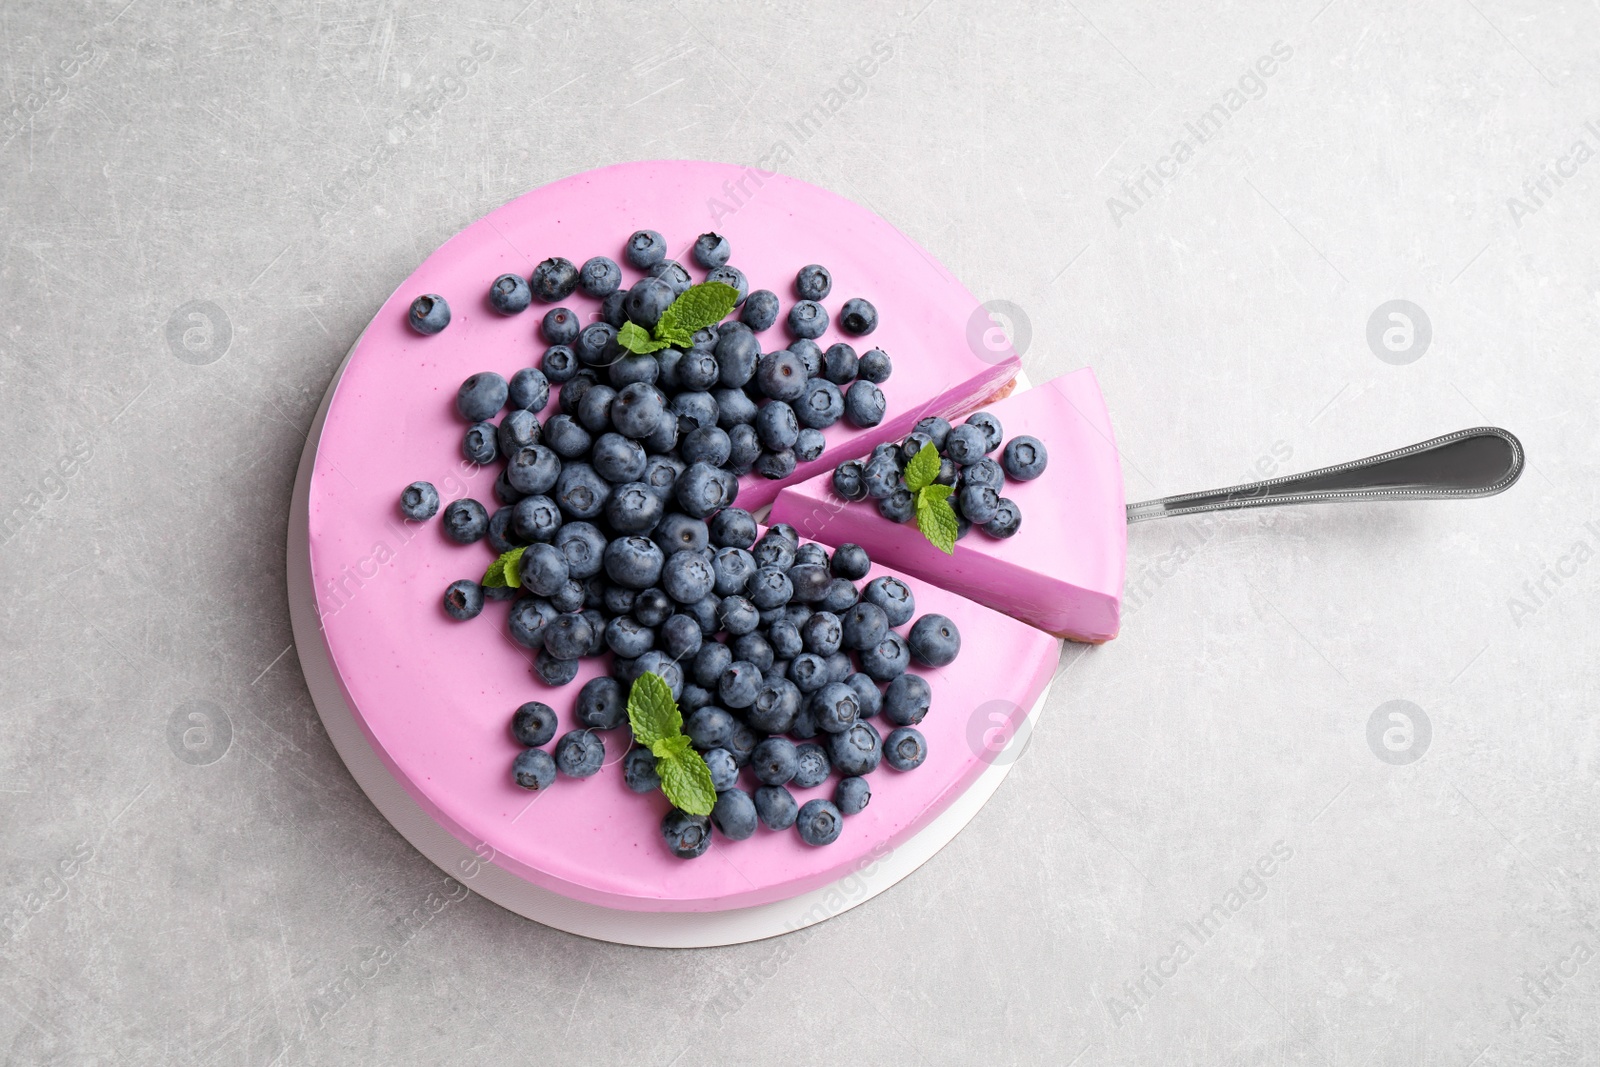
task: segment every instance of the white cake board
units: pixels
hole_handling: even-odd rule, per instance
[[[307,685],[325,729],[342,759],[369,799],[402,836],[439,868],[485,898],[521,916],[567,932],[604,941],[647,947],[689,948],[738,944],[796,931],[846,911],[880,894],[914,871],[952,840],[972,819],[998,788],[1028,741],[1051,689],[1048,685],[1004,749],[950,807],[900,847],[865,861],[859,870],[833,884],[781,902],[716,912],[641,912],[611,909],[574,900],[530,883],[476,853],[421,809],[370,745],[345,700],[321,636],[310,572],[308,516],[309,483],[328,406],[349,359],[349,352],[323,398],[303,451],[291,504],[287,551],[287,588],[295,645]]]

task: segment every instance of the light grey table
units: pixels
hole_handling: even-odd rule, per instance
[[[627,1063],[1550,1064],[1600,1060],[1597,904],[1597,384],[1600,83],[1595,6],[1546,0],[995,4],[588,4],[35,3],[4,6],[3,231],[0,684],[0,1047],[15,1064]],[[1521,485],[1494,500],[1265,511],[1140,526],[1130,533],[1129,612],[1122,638],[1092,651],[1073,647],[1033,745],[992,803],[956,842],[895,890],[804,935],[713,952],[637,951],[555,934],[472,897],[429,911],[445,880],[375,814],[322,734],[292,653],[283,587],[286,502],[307,423],[340,357],[383,298],[431,249],[482,213],[535,185],[614,160],[665,156],[770,163],[874,207],[1010,315],[1034,379],[1092,364],[1108,393],[1132,499],[1307,469],[1484,422],[1515,430],[1532,459]]]

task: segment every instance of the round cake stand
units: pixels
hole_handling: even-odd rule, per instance
[[[906,843],[868,859],[860,869],[830,885],[784,901],[716,912],[646,912],[611,909],[576,901],[530,883],[497,865],[491,854],[480,854],[442,827],[418,805],[371,746],[343,696],[320,631],[311,580],[308,529],[308,493],[319,440],[329,405],[344,369],[343,363],[329,386],[309,432],[298,469],[288,524],[287,588],[295,645],[307,685],[326,732],[352,775],[374,805],[402,836],[440,869],[480,895],[521,916],[567,932],[604,941],[647,947],[692,948],[744,943],[796,931],[846,911],[887,890],[931,858],[968,824],[999,786],[1026,744],[1051,689],[1048,685],[1020,727],[966,792]]]

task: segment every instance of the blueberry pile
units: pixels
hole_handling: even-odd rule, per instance
[[[952,487],[948,499],[957,519],[957,541],[975,526],[994,538],[1009,538],[1019,531],[1023,515],[1015,501],[1001,495],[1007,481],[1031,481],[1043,474],[1049,459],[1044,443],[1031,435],[1019,435],[1004,443],[1001,422],[989,412],[979,411],[957,427],[941,417],[923,418],[902,442],[879,444],[867,459],[838,464],[831,479],[835,493],[849,501],[876,499],[880,514],[894,522],[906,522],[914,516],[914,498],[905,481],[906,467],[930,444],[939,456],[939,469],[933,483]],[[998,450],[999,460],[990,457]]]
[[[693,244],[694,261],[740,294],[740,318],[696,331],[691,346],[638,354],[618,348],[618,330],[627,321],[649,330],[693,281],[653,230],[629,238],[624,259],[646,276],[624,291],[620,266],[606,257],[545,260],[528,279],[506,274],[491,283],[488,302],[504,315],[563,300],[578,289],[603,301],[602,321],[585,325],[565,306],[549,309],[539,327],[549,346],[537,368],[474,374],[459,386],[455,409],[466,424],[461,451],[473,464],[500,464],[493,509],[467,497],[443,507],[434,485],[420,480],[400,492],[400,512],[419,522],[439,513],[444,535],[463,546],[483,540],[500,556],[482,578],[454,581],[443,593],[443,611],[458,621],[479,616],[487,600],[510,601],[505,622],[512,641],[534,653],[533,673],[552,688],[573,682],[583,657],[608,657],[610,670],[579,688],[571,712],[578,726],[558,736],[558,714],[535,700],[516,709],[510,732],[524,748],[511,767],[517,785],[533,790],[598,773],[607,756],[603,734],[623,730],[613,744],[629,747],[628,690],[647,671],[665,680],[684,717],[684,733],[709,768],[718,797],[709,818],[672,809],[660,829],[673,854],[689,859],[707,851],[713,826],[729,840],[793,826],[808,845],[828,845],[871,798],[866,776],[882,763],[906,772],[928,755],[917,725],[930,708],[929,684],[908,666],[950,664],[961,647],[956,624],[940,614],[915,615],[914,594],[902,581],[885,575],[857,587],[872,565],[860,546],[801,545],[793,526],[774,525],[761,538],[752,514],[734,505],[740,474],[753,469],[777,479],[823,451],[821,430],[842,417],[863,428],[882,421],[889,357],[876,348],[859,357],[848,343],[819,349],[832,278],[821,265],[800,270],[787,320],[793,344],[763,355],[754,332],[773,326],[782,308],[771,291],[749,292],[723,237],[705,233]],[[628,787],[642,794],[661,787],[653,755],[633,746],[621,762]],[[419,333],[436,333],[450,322],[445,300],[432,294],[414,302],[408,318]],[[876,328],[877,312],[857,298],[841,308],[841,328],[861,336]],[[833,798],[798,803],[789,788],[811,789],[838,773]],[[881,715],[890,729],[886,737],[868,720]],[[541,422],[554,384],[556,411]]]

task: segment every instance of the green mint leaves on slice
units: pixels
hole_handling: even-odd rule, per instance
[[[941,469],[941,459],[935,446],[931,442],[924,444],[908,464],[904,473],[904,481],[907,489],[913,493],[918,493],[924,488],[933,484]]]
[[[669,346],[671,340],[660,340],[652,339],[649,333],[635,323],[626,322],[618,333],[617,340],[619,345],[633,354],[649,354]]]
[[[739,295],[734,287],[718,282],[707,282],[693,285],[675,300],[663,313],[654,333],[657,338],[681,337],[687,342],[692,342],[692,335],[695,331],[718,324],[734,309]]]
[[[630,727],[636,741],[650,750],[656,758],[656,768],[665,795],[674,806],[692,815],[703,816],[710,813],[717,799],[709,770],[701,755],[692,748],[689,738],[682,733],[682,718],[669,686],[659,675],[647,671],[635,681],[630,690],[627,707]]]
[[[669,686],[659,675],[647,672],[640,675],[631,686],[627,707],[630,726],[636,741],[654,751],[657,743],[681,736],[682,718]]]
[[[489,566],[481,583],[483,586],[520,588],[520,560],[525,550],[525,546],[519,546],[502,554]]]
[[[957,518],[947,499],[953,487],[939,484],[929,484],[916,493],[915,517],[919,529],[927,540],[944,553],[952,555],[958,530]]]

